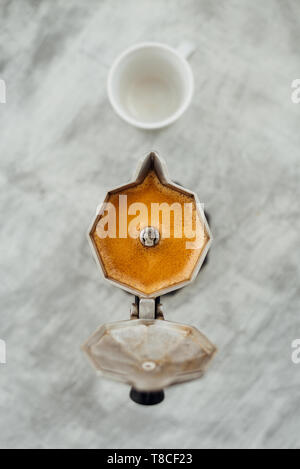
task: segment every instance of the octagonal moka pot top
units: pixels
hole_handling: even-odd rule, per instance
[[[160,300],[161,296],[188,284],[195,279],[204,260],[212,241],[211,233],[202,207],[195,193],[184,188],[170,180],[165,163],[155,152],[151,152],[140,163],[132,181],[109,191],[99,209],[88,233],[90,244],[97,263],[105,279],[113,284],[135,295],[135,300],[130,309],[130,320],[103,325],[88,339],[83,348],[97,371],[109,378],[128,383],[132,386],[130,396],[136,402],[143,404],[155,404],[163,399],[163,388],[173,384],[199,378],[216,351],[215,346],[202,334],[191,326],[165,321]]]

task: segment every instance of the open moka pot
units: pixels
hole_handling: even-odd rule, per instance
[[[164,388],[170,385],[200,378],[206,366],[214,355],[216,348],[203,334],[194,327],[165,320],[162,305],[160,301],[161,296],[189,284],[195,279],[211,245],[212,237],[204,212],[196,194],[170,181],[165,163],[155,152],[151,152],[140,162],[131,182],[108,192],[87,235],[98,266],[107,281],[135,295],[135,300],[130,309],[130,319],[101,325],[92,335],[82,347],[96,370],[105,377],[127,383],[131,386],[130,396],[135,402],[146,405],[160,403],[164,397]]]

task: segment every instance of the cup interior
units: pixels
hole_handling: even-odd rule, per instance
[[[109,94],[113,106],[119,115],[131,123],[140,127],[149,128],[161,127],[168,124],[179,116],[188,104],[192,92],[193,84],[190,68],[184,59],[173,49],[159,45],[144,45],[130,50],[122,55],[112,67],[109,83]]]

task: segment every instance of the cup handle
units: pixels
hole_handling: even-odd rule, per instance
[[[193,43],[189,41],[184,41],[176,48],[177,51],[183,58],[188,59],[189,59],[196,49],[196,45]]]

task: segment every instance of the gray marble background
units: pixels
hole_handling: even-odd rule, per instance
[[[299,196],[300,105],[291,103],[291,81],[300,77],[300,4],[298,0],[239,1],[145,0],[84,1],[80,0],[0,0],[0,77],[7,83],[7,104],[0,104],[0,144],[1,230],[0,234],[1,296],[0,338],[7,342],[7,364],[0,366],[0,446],[4,448],[276,448],[300,448],[300,367],[291,362],[291,342],[300,336],[299,301],[299,235],[300,223]],[[128,386],[97,378],[79,347],[100,323],[129,318],[130,295],[103,282],[94,264],[85,235],[104,186],[111,188],[128,180],[139,158],[153,148],[166,159],[172,177],[197,192],[211,214],[214,243],[208,264],[195,283],[176,295],[162,299],[167,319],[195,325],[219,347],[219,352],[204,379],[168,389],[163,404],[145,409],[128,400]],[[142,40],[157,40],[175,46],[185,38],[197,43],[197,51],[191,59],[196,85],[194,100],[186,114],[175,124],[161,131],[142,131],[131,127],[114,115],[106,96],[106,78],[111,61],[126,47]]]

